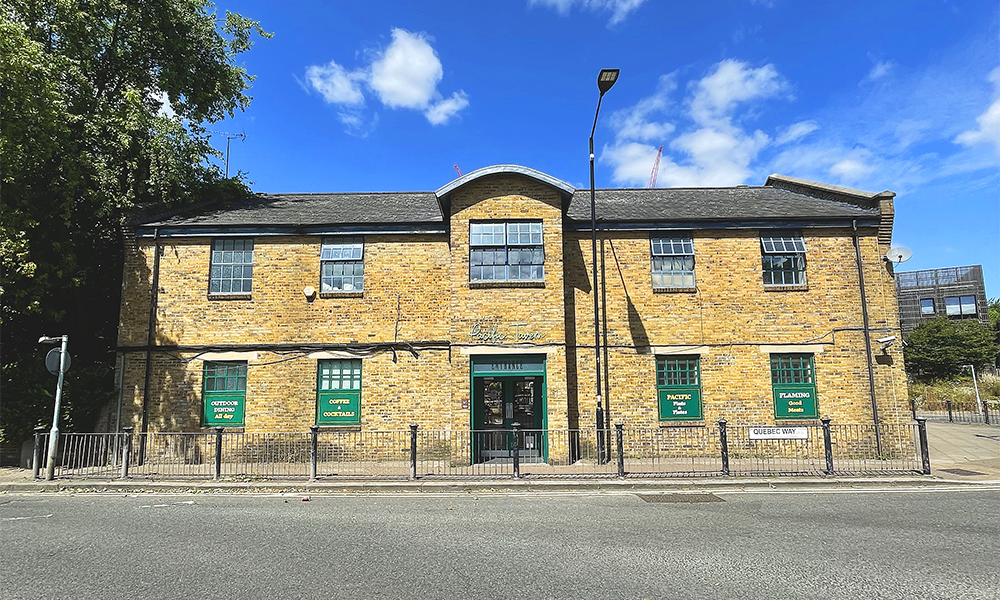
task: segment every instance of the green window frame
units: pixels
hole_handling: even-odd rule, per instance
[[[317,361],[317,392],[316,425],[361,425],[362,361],[359,359],[333,359]]]
[[[770,364],[775,416],[775,420],[804,419],[815,419],[819,417],[815,378],[814,358],[813,354],[794,353],[770,354]]]
[[[656,358],[656,374],[658,409],[658,418],[660,422],[679,421],[691,421],[704,420],[700,376],[700,356],[694,355],[662,356]]]
[[[203,371],[203,398],[202,425],[206,427],[229,426],[245,426],[245,410],[247,375],[247,361],[205,361]]]

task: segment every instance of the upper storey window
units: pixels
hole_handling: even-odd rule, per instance
[[[321,292],[364,291],[364,241],[360,238],[329,238],[323,240],[321,252]]]
[[[520,221],[516,222],[470,222],[470,281],[544,281],[544,256],[541,221]]]
[[[227,238],[213,240],[210,274],[209,294],[250,294],[252,290],[253,256],[253,238]]]
[[[765,286],[778,286],[791,285],[800,286],[806,284],[806,249],[802,235],[797,232],[776,232],[769,236],[761,236],[763,282]]]
[[[693,243],[690,235],[671,237],[651,237],[651,261],[652,287],[657,288],[681,287],[690,288],[695,286],[694,271],[694,256]]]

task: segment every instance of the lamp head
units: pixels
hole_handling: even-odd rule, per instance
[[[618,69],[602,69],[599,74],[598,81],[598,86],[601,97],[614,85],[618,78],[620,70]]]

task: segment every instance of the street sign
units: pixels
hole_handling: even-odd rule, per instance
[[[804,440],[808,439],[808,427],[783,427],[761,426],[759,427],[751,427],[749,432],[751,440]]]
[[[50,349],[45,358],[45,364],[47,369],[51,374],[55,375],[59,373],[61,349],[59,347]],[[69,370],[71,363],[71,357],[67,352],[65,359],[63,374]]]

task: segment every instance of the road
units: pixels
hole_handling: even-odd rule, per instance
[[[299,496],[179,495],[175,496],[47,495],[7,495],[0,497],[0,597],[5,598],[239,598],[243,600],[312,598],[1000,598],[1000,488],[973,491],[881,491],[869,493],[723,493],[686,498],[713,502],[647,502],[633,494],[420,495],[316,496],[305,502]]]

